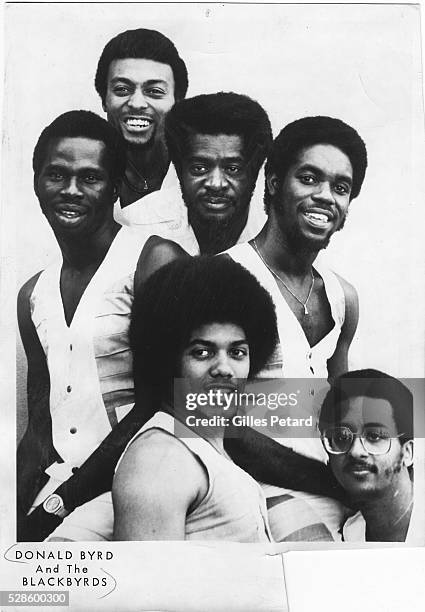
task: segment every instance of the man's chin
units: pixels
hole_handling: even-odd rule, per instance
[[[288,239],[289,243],[293,246],[294,250],[301,252],[308,253],[314,253],[327,248],[329,244],[332,234],[325,237],[314,237],[306,235],[300,232],[294,232],[288,234]]]

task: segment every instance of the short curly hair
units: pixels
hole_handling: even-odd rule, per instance
[[[199,256],[192,258],[180,258],[162,267],[149,278],[135,297],[132,310],[130,329],[130,343],[133,354],[133,369],[136,394],[138,390],[146,386],[160,390],[176,375],[179,356],[189,341],[191,333],[201,325],[209,323],[233,323],[244,329],[250,349],[250,367],[249,378],[254,377],[264,366],[272,354],[278,339],[275,309],[270,295],[247,270],[227,256]]]
[[[91,111],[81,110],[73,110],[59,116],[43,130],[36,144],[33,154],[33,164],[34,178],[38,177],[45,159],[48,147],[51,140],[59,138],[73,138],[80,137],[102,141],[105,145],[109,160],[111,177],[114,182],[120,182],[124,174],[126,165],[126,149],[122,137],[107,121]]]
[[[273,142],[265,167],[266,177],[275,174],[282,183],[289,169],[296,161],[298,155],[303,149],[319,144],[329,144],[335,146],[349,157],[353,170],[353,184],[350,199],[354,199],[359,195],[367,167],[367,152],[365,144],[355,129],[338,119],[325,116],[313,116],[299,119],[285,126]],[[264,199],[266,211],[270,208],[271,199],[266,182]]]
[[[130,58],[141,59],[146,59],[169,65],[173,71],[175,87],[174,96],[177,101],[184,98],[188,88],[188,75],[185,63],[181,58],[174,44],[168,38],[158,31],[140,28],[133,30],[128,30],[119,34],[109,41],[104,48],[99,60],[95,77],[95,87],[104,105],[107,89],[107,78],[110,65],[113,60]]]
[[[245,155],[250,162],[256,177],[264,161],[272,143],[272,131],[270,122],[266,112],[259,103],[244,95],[231,92],[219,92],[212,94],[204,94],[177,102],[167,115],[165,121],[165,138],[170,157],[179,174],[181,167],[181,162],[189,147],[190,137],[196,134],[211,135],[217,135],[221,134],[242,136]]]
[[[393,416],[400,438],[401,444],[413,438],[413,396],[409,389],[399,380],[387,374],[375,369],[363,369],[346,373],[334,379],[322,405],[319,421],[319,428],[321,432],[341,420],[341,404],[350,398],[362,396],[387,400],[391,404]]]

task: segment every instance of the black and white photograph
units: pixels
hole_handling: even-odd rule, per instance
[[[78,611],[277,611],[328,610],[330,591],[346,612],[360,609],[419,610],[417,592],[425,583],[425,455],[423,199],[424,123],[419,4],[17,3],[5,4],[5,52],[4,56],[1,328],[4,341],[4,466],[1,481],[8,501],[2,502],[2,574],[0,604],[10,607],[51,606]],[[376,604],[371,592],[385,574],[387,592]]]

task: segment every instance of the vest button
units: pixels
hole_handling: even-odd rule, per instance
[[[66,390],[67,390],[68,393],[70,393],[72,389],[71,385],[68,385]]]
[[[73,467],[71,470],[74,475],[78,470],[80,468],[76,467]]]
[[[71,427],[70,429],[70,433],[73,434],[75,434],[77,432],[77,428],[75,427]]]
[[[71,352],[73,348],[73,345],[71,344],[69,346]]]

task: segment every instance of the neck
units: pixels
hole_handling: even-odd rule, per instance
[[[359,507],[366,523],[366,541],[405,541],[409,526],[413,503],[413,486],[407,474],[395,490],[393,488],[383,497],[359,504]]]
[[[169,159],[165,143],[159,142],[150,147],[145,147],[129,145],[127,148],[127,158],[130,162],[129,169],[136,168],[140,175],[148,179],[154,180],[158,178],[163,179],[169,166]]]
[[[198,436],[209,442],[216,450],[222,454],[226,454],[224,450],[224,444],[223,444],[226,424],[222,422],[226,418],[217,414],[212,417],[205,417],[205,415],[197,411],[189,412],[184,405],[180,405],[179,401],[172,403],[169,401],[163,401],[161,409],[170,414],[184,425],[191,430]],[[205,419],[209,421],[205,426]]]
[[[88,237],[71,239],[68,236],[66,239],[57,235],[57,240],[62,253],[63,261],[66,266],[79,270],[87,268],[94,265],[99,265],[105,257],[116,235],[121,227],[117,222],[113,221],[108,225],[101,228],[93,235]]]
[[[256,245],[269,266],[277,272],[283,273],[289,278],[299,279],[311,273],[312,265],[318,255],[318,251],[307,251],[303,249],[294,247],[280,231],[275,225],[268,221],[255,240]]]

